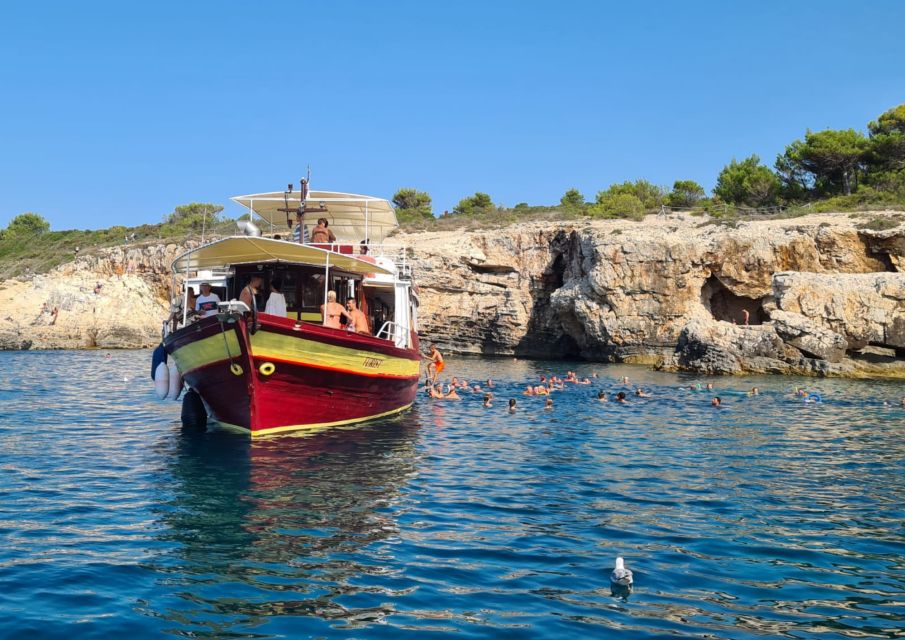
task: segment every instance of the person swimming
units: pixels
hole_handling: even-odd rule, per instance
[[[591,384],[591,380],[587,377],[585,377],[581,380],[576,382],[576,384],[588,385]]]
[[[627,395],[623,392],[621,391],[617,393],[616,397],[616,401],[622,403],[627,403],[626,396]]]
[[[488,408],[492,407],[492,399],[493,397],[491,393],[485,393],[483,399],[483,407]]]
[[[599,391],[597,397],[598,401],[603,402],[608,402],[608,398],[606,393],[603,390]]]
[[[508,411],[513,414],[516,410],[516,400],[512,397],[508,402]]]
[[[553,408],[553,399],[548,397],[545,402],[545,410],[552,410]]]
[[[638,397],[650,397],[650,395],[643,391],[642,387],[637,387],[635,391],[635,395]]]
[[[620,381],[623,384],[628,385],[629,383],[629,377],[627,376],[623,376]]]
[[[545,387],[540,385],[536,387],[535,388],[535,395],[549,395],[549,390]]]
[[[535,389],[532,385],[527,385],[525,390],[522,395],[528,396],[532,396],[536,395]]]
[[[759,391],[758,387],[753,387],[748,393],[749,396],[753,396],[760,395],[760,391]]]
[[[711,406],[714,407],[720,407],[721,405],[721,399],[719,396],[715,396],[711,401]]]

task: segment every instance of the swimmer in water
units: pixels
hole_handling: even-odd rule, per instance
[[[513,414],[516,410],[516,400],[513,398],[509,400],[508,405],[508,411]]]
[[[552,410],[553,408],[553,399],[548,397],[545,402],[545,410]]]
[[[803,388],[799,387],[796,390],[794,395],[800,397],[806,397],[808,394]]]
[[[479,384],[478,386],[477,384],[473,386],[471,390],[472,391],[476,393],[480,393],[482,390],[482,389]]]
[[[705,388],[709,391],[711,391],[715,388],[714,387],[712,383],[708,383]]]
[[[607,394],[603,391],[599,391],[597,397],[598,401],[603,402],[608,402]]]
[[[638,397],[650,397],[650,395],[643,391],[642,387],[638,387],[637,389],[636,387],[635,395]]]
[[[483,407],[488,408],[492,407],[492,394],[490,393],[485,393],[483,399]]]
[[[711,406],[714,407],[720,407],[721,405],[721,398],[717,396],[711,400]]]
[[[623,376],[621,379],[621,383],[624,384],[628,385],[629,384],[629,380],[628,376]]]
[[[493,378],[488,378],[485,383],[488,388],[492,388],[494,387],[494,383],[492,379]]]
[[[904,408],[905,406],[905,396],[903,396],[901,400],[901,404]]]
[[[535,395],[548,395],[549,393],[548,389],[546,387],[542,386],[539,386],[535,387]]]
[[[591,381],[587,376],[580,381],[575,383],[580,384],[587,385],[591,384]]]
[[[527,385],[525,390],[522,395],[530,396],[534,396],[535,394],[536,396],[534,387],[530,385]]]
[[[619,391],[616,396],[616,401],[620,403],[627,403],[626,397],[626,393]]]
[[[759,389],[757,387],[753,387],[748,393],[749,396],[755,396],[760,395]]]
[[[458,394],[455,387],[450,384],[447,388],[447,393],[441,397],[445,399],[461,400],[461,398]]]

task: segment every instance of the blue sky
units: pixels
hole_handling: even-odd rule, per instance
[[[436,212],[451,209],[461,197],[483,190],[505,205],[555,203],[566,189],[577,186],[588,198],[611,183],[642,177],[666,186],[676,179],[693,179],[710,188],[723,164],[756,152],[770,165],[783,146],[810,129],[859,127],[905,99],[905,2],[556,2],[302,2],[34,2],[0,7],[0,226],[24,210],[42,213],[56,230],[158,222],[177,205],[197,201],[227,204],[229,196],[284,188],[311,167],[313,187],[391,197],[398,187],[411,186],[430,192]],[[242,213],[230,202],[227,213]]]

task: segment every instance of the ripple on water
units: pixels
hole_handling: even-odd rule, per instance
[[[367,426],[253,442],[225,431],[186,437],[178,429],[179,404],[151,397],[147,352],[0,353],[0,493],[0,612],[4,637],[59,636],[306,637],[422,638],[454,632],[458,637],[594,637],[617,631],[628,637],[901,637],[905,563],[903,532],[903,411],[880,400],[902,396],[895,384],[835,380],[713,379],[725,407],[710,408],[710,394],[681,390],[697,379],[630,368],[522,361],[453,359],[449,366],[460,377],[497,380],[495,407],[484,410],[478,393],[457,402],[419,401],[408,415]],[[542,400],[520,396],[525,381],[565,367],[602,374],[595,384],[555,393],[553,412],[542,411]],[[636,588],[627,599],[612,597],[607,576],[619,554],[635,571]],[[628,406],[596,402],[597,389],[618,392],[623,374],[652,392],[651,399],[631,398]],[[822,405],[803,405],[790,394],[800,384],[822,393]],[[509,396],[519,399],[516,414],[504,408]],[[756,384],[764,395],[745,395]]]

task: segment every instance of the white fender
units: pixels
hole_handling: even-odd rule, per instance
[[[159,399],[164,399],[167,397],[169,390],[169,371],[166,362],[161,362],[157,367],[155,371],[154,381],[155,393]]]
[[[171,361],[169,367],[168,397],[173,400],[177,400],[181,394],[183,385],[182,377],[175,363]]]

